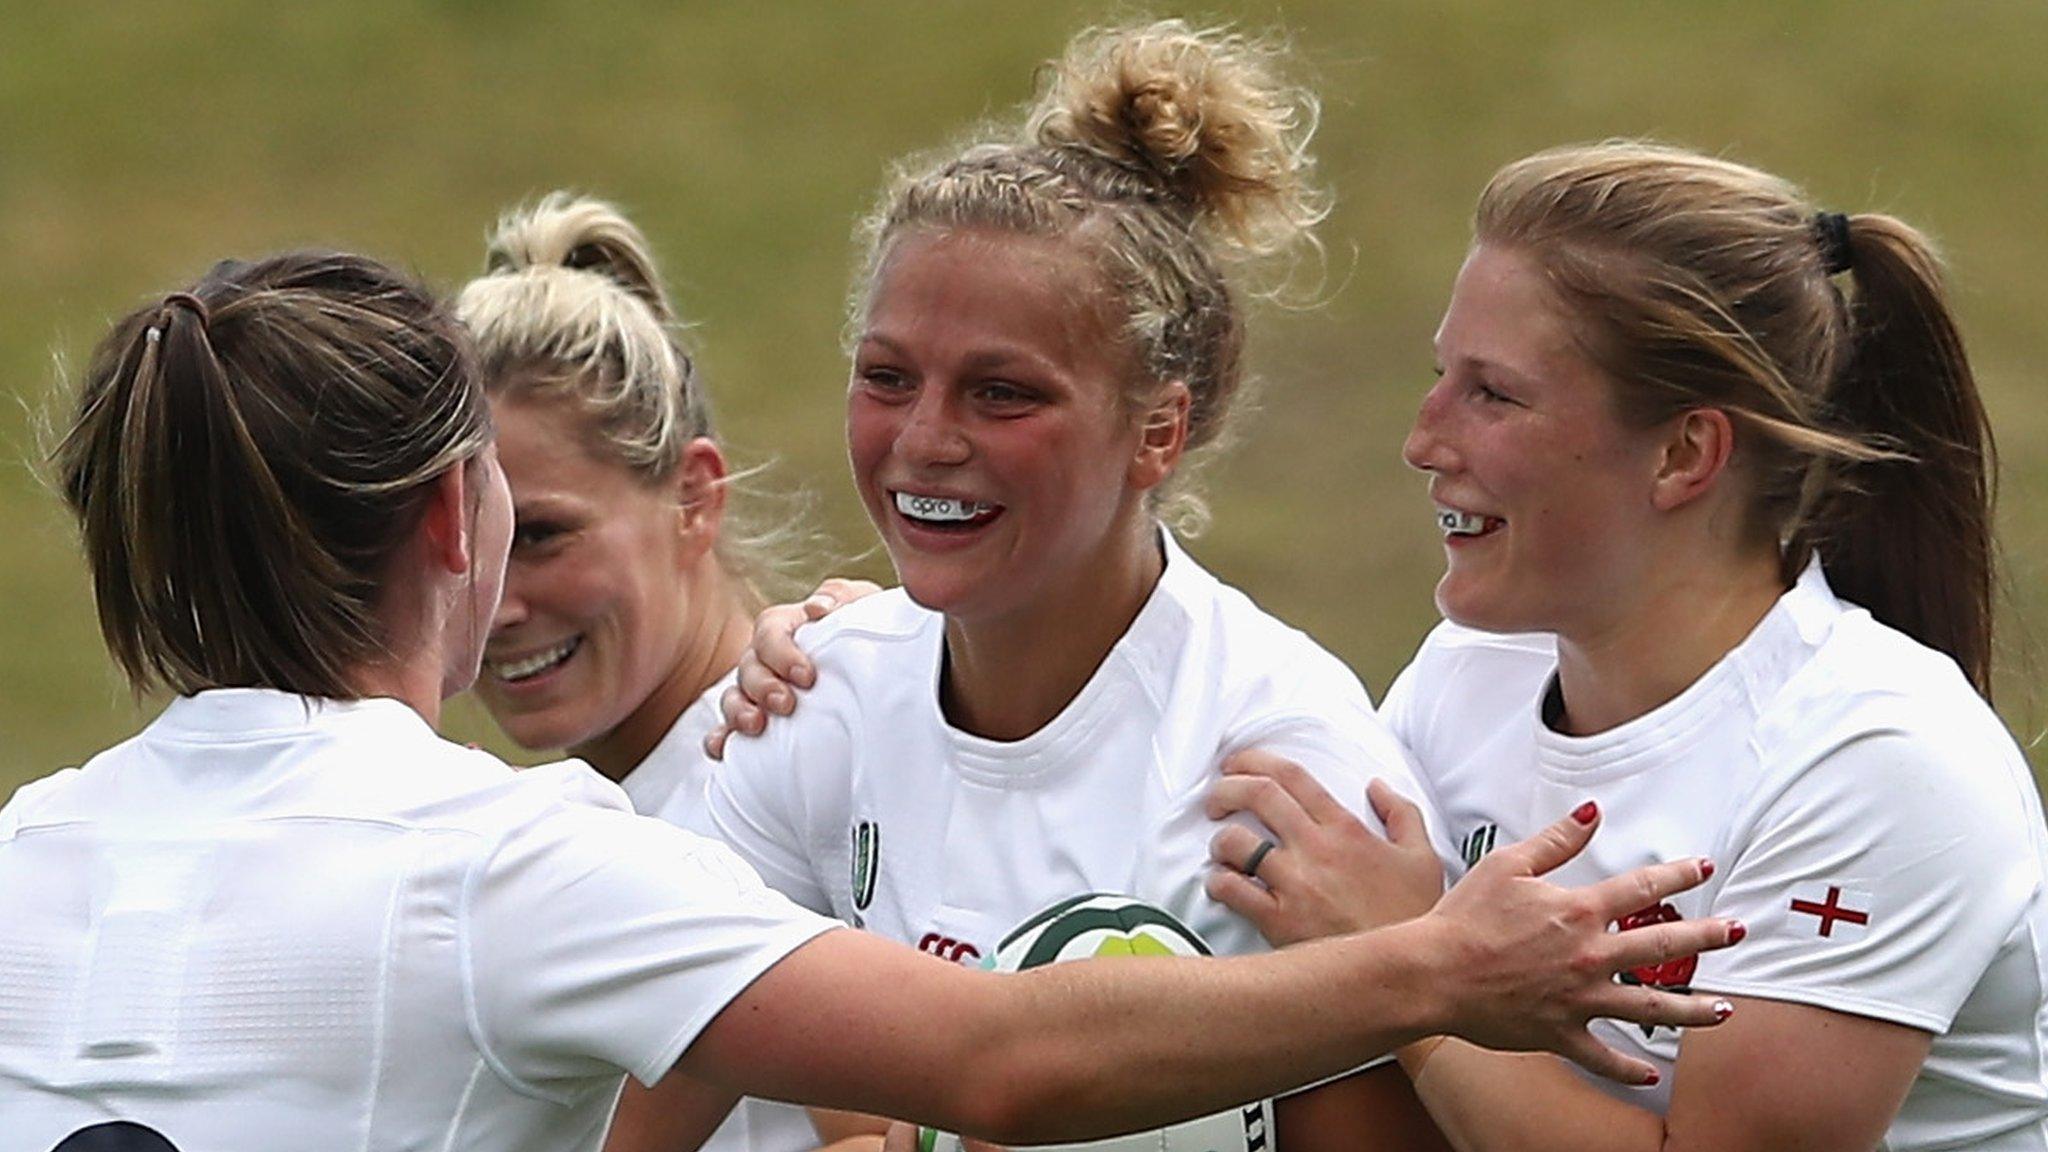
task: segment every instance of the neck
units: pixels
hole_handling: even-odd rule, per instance
[[[614,781],[621,781],[645,760],[694,701],[737,665],[751,637],[754,614],[740,596],[733,580],[714,564],[709,565],[715,574],[685,583],[692,595],[707,606],[689,622],[671,668],[653,692],[616,727],[569,750]]]
[[[443,702],[443,672],[439,666],[423,659],[412,659],[374,665],[358,670],[350,679],[350,686],[360,698],[387,698],[396,700],[412,708],[432,727],[438,728]]]
[[[1558,635],[1558,687],[1564,705],[1558,728],[1569,735],[1591,735],[1633,720],[1679,696],[1748,636],[1785,591],[1774,555],[1727,565],[1693,567],[1670,573],[1656,589],[1635,599],[1626,609]]]
[[[1077,696],[1143,607],[1164,571],[1164,556],[1149,518],[1099,566],[1084,566],[1068,588],[1051,590],[1022,610],[991,619],[948,617],[946,625],[946,667],[942,687],[942,705],[950,722],[965,731],[994,740],[1019,740],[1042,728]]]

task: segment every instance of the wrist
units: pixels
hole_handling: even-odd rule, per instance
[[[1447,971],[1451,947],[1446,935],[1431,917],[1425,917],[1342,938],[1371,961],[1363,966],[1371,985],[1372,1002],[1384,1006],[1378,1022],[1398,1034],[1395,1045],[1406,1045],[1450,1031],[1453,1001],[1446,993],[1442,974]]]

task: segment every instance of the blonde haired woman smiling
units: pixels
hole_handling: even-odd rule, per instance
[[[506,586],[476,689],[495,719],[519,744],[532,749],[568,749],[624,788],[638,812],[679,823],[701,802],[708,764],[701,742],[717,711],[707,692],[732,669],[760,601],[760,583],[789,567],[802,533],[793,522],[771,531],[750,515],[713,430],[708,398],[643,234],[611,204],[559,191],[500,219],[488,244],[487,273],[464,286],[454,307],[474,335],[516,516]],[[705,1146],[715,1152],[792,1152],[817,1145],[818,1135],[800,1107],[746,1100]],[[627,1125],[612,1135],[615,1148],[652,1136]]]

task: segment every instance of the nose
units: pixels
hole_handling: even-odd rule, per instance
[[[899,428],[895,441],[896,453],[912,465],[956,465],[965,462],[972,455],[972,443],[949,390],[941,387],[927,387],[920,390]]]
[[[495,633],[526,622],[531,614],[525,602],[523,586],[526,581],[526,566],[514,558],[507,566],[500,602],[491,622],[491,632]]]
[[[1402,445],[1402,459],[1412,468],[1427,472],[1442,472],[1456,466],[1456,457],[1446,436],[1448,425],[1448,406],[1452,402],[1446,378],[1439,378],[1425,394],[1413,423]]]

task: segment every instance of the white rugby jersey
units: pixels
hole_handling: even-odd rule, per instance
[[[625,1073],[656,1081],[728,1001],[788,952],[834,925],[769,891],[725,848],[628,811],[621,791],[578,762],[521,771],[438,738],[418,714],[396,700],[322,701],[268,691],[227,688],[176,700],[140,734],[89,762],[23,787],[0,814],[0,1125],[9,1151],[44,1152],[77,1128],[120,1119],[154,1128],[185,1152],[598,1149]]]
[[[1637,981],[1807,1004],[1934,1032],[1932,1051],[1886,1136],[1887,1149],[2048,1149],[2048,903],[2042,810],[2027,766],[2009,734],[1951,661],[1836,598],[1814,565],[1739,646],[1673,701],[1612,730],[1583,738],[1558,735],[1540,716],[1557,661],[1549,635],[1493,635],[1442,623],[1389,691],[1383,713],[1409,748],[1440,803],[1463,868],[1492,846],[1527,836],[1589,797],[1598,801],[1606,819],[1586,852],[1550,878],[1565,884],[1586,884],[1649,863],[1703,854],[1718,866],[1708,883],[1637,915],[1639,919],[1737,917],[1750,931],[1741,946],[1630,974]],[[1598,1021],[1600,1039],[1655,1063],[1665,1075],[1655,1091],[1596,1084],[1642,1107],[1667,1108],[1679,1033]]]
[[[938,702],[944,621],[897,590],[870,597],[805,628],[800,637],[819,674],[793,716],[773,720],[761,738],[733,738],[694,826],[726,840],[773,885],[803,905],[951,960],[977,964],[1022,920],[1061,899],[1095,890],[1137,897],[1171,912],[1222,955],[1267,950],[1253,926],[1207,897],[1202,886],[1215,825],[1203,812],[1203,798],[1229,753],[1259,746],[1304,764],[1344,804],[1378,828],[1364,795],[1369,778],[1381,776],[1408,797],[1422,796],[1404,754],[1379,721],[1360,682],[1340,661],[1202,569],[1162,532],[1168,559],[1163,576],[1136,618],[1076,698],[1044,728],[1015,743],[982,739],[948,725]]]
[[[702,739],[721,722],[720,695],[737,680],[735,674],[728,674],[694,700],[672,725],[650,753],[619,782],[635,812],[681,826],[685,814],[701,806],[703,794],[716,763],[703,752]]]
[[[705,788],[715,764],[703,751],[703,737],[720,722],[719,696],[735,679],[730,674],[693,701],[647,757],[620,782],[636,812],[683,827],[687,816],[702,807]],[[805,1110],[799,1106],[749,1097],[741,1099],[725,1122],[701,1146],[702,1152],[800,1152],[817,1147],[820,1139]]]

